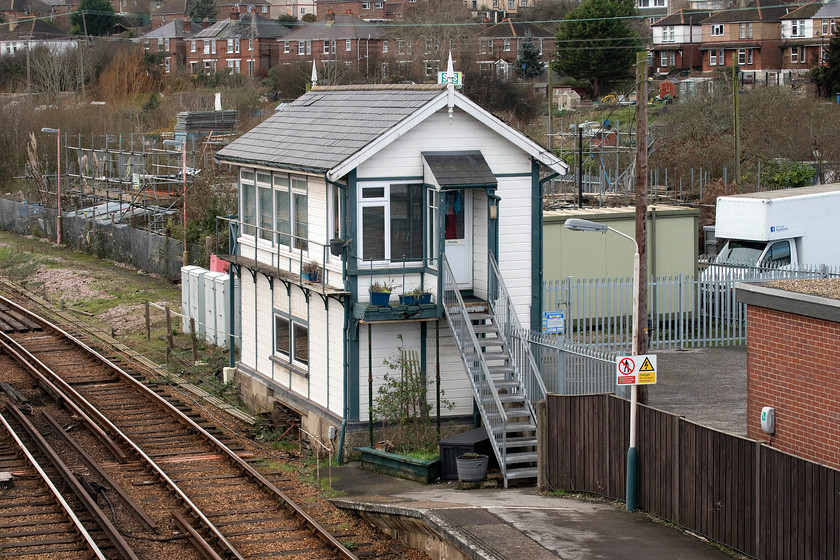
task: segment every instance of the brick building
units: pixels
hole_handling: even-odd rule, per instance
[[[251,13],[232,12],[228,19],[217,22],[187,38],[186,63],[191,74],[212,74],[226,67],[234,74],[242,73],[249,76],[264,77],[270,68],[277,64],[279,38],[291,33],[290,29],[276,22]]]
[[[747,434],[750,438],[767,442],[779,450],[835,468],[840,468],[840,373],[837,365],[840,361],[840,300],[822,295],[803,294],[776,287],[740,284],[736,288],[737,299],[747,305]],[[775,408],[775,434],[763,433],[760,424],[761,409],[766,406]],[[838,281],[797,280],[774,283],[779,286],[814,286],[816,294],[821,294],[821,283]]]

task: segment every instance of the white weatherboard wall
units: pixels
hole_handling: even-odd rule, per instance
[[[406,322],[398,324],[371,324],[372,352],[372,359],[368,359],[368,324],[361,325],[359,331],[359,389],[360,421],[369,420],[369,372],[372,371],[374,401],[379,388],[383,385],[386,372],[399,377],[399,371],[390,369],[384,362],[393,362],[399,355],[398,347],[402,346],[405,350],[415,350],[420,360],[420,322]],[[472,391],[459,354],[447,325],[441,320],[440,335],[441,388],[444,393],[442,399],[450,401],[456,406],[451,410],[442,409],[441,416],[468,415],[473,413],[473,405]],[[427,401],[435,407],[435,331],[434,322],[427,322],[426,375],[428,383]],[[402,335],[401,342],[398,335]],[[435,413],[434,407],[431,413]]]
[[[530,314],[532,275],[531,237],[532,233],[531,210],[531,177],[524,178],[505,178],[500,180],[497,193],[501,198],[499,213],[499,268],[505,285],[515,306],[521,324],[526,327],[530,325]]]

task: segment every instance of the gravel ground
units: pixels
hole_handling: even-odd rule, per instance
[[[813,295],[834,299],[840,299],[840,279],[833,278],[827,279],[810,279],[780,280],[767,282],[766,286],[770,287],[798,293]]]

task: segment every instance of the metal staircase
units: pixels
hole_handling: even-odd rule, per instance
[[[521,326],[492,254],[490,262],[488,301],[466,305],[444,255],[442,261],[443,303],[447,319],[472,386],[475,400],[494,449],[507,488],[510,479],[537,478],[536,423],[535,404],[546,396],[545,386],[529,349],[527,333]]]

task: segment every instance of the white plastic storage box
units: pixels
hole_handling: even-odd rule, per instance
[[[191,311],[190,306],[191,284],[192,280],[190,274],[191,271],[196,270],[201,270],[201,267],[193,265],[181,267],[181,297],[182,329],[183,332],[189,332],[189,320]]]
[[[223,273],[211,271],[205,274],[204,280],[205,294],[205,318],[206,330],[204,335],[204,339],[212,344],[218,345],[218,330],[224,331],[224,323],[219,321],[219,315],[217,311],[218,301],[216,297],[216,291],[218,286],[217,281],[220,277],[226,277],[227,275]]]
[[[204,280],[205,276],[209,271],[198,266],[196,269],[189,272],[190,278],[190,317],[195,320],[196,330],[196,337],[203,338],[205,334],[205,297]],[[185,332],[189,333],[189,323]]]

